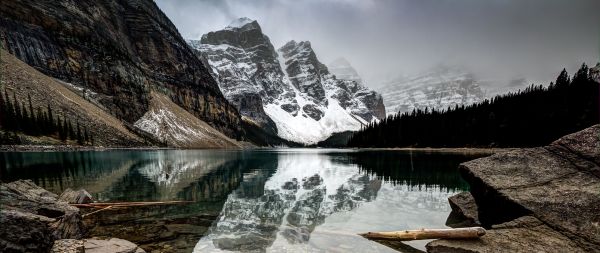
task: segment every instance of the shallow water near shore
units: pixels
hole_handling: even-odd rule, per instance
[[[389,248],[355,235],[362,232],[428,228],[442,228],[450,211],[446,198],[457,192],[468,190],[468,184],[461,179],[457,167],[459,163],[486,155],[481,153],[435,152],[412,150],[275,149],[271,150],[153,150],[149,151],[129,150],[66,152],[0,152],[0,180],[7,182],[19,179],[31,179],[37,184],[59,195],[65,188],[86,189],[100,202],[185,200],[194,202],[184,205],[115,210],[98,213],[90,223],[90,235],[111,235],[136,242],[149,251],[196,252],[240,251],[295,252],[394,252]],[[423,249],[425,241],[409,242],[413,246]]]

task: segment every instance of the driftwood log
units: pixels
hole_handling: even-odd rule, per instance
[[[399,231],[383,232],[370,232],[360,235],[368,239],[375,240],[383,240],[406,241],[414,240],[433,239],[475,239],[486,234],[486,230],[481,227],[469,227],[467,228],[445,229],[432,229],[410,230]]]
[[[77,204],[69,204],[72,206],[79,207],[96,208],[100,208],[102,209],[108,206],[117,207],[126,207],[141,206],[162,205],[183,204],[187,203],[191,203],[194,201],[161,201],[159,202],[107,202],[99,203]]]

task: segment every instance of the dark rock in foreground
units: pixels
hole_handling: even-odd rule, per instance
[[[479,219],[484,226],[493,228],[479,240],[465,241],[438,240],[428,244],[427,249],[431,252],[600,252],[600,155],[600,124],[564,137],[545,147],[515,150],[467,162],[461,165],[461,173],[471,186],[471,192],[477,204]]]
[[[438,253],[459,252],[464,253],[471,252],[475,253],[514,252],[588,252],[581,248],[567,237],[544,224],[536,218],[531,216],[525,216],[512,221],[493,226],[491,230],[487,230],[486,235],[477,240],[437,240],[432,242],[427,245],[427,251],[431,253]]]
[[[2,208],[0,212],[0,252],[45,252],[49,251],[55,240],[68,238],[79,239],[83,237],[85,230],[82,222],[82,218],[77,208],[71,207],[68,203],[57,200],[58,196],[39,187],[29,180],[21,180],[0,185],[0,197]]]
[[[68,188],[60,195],[59,200],[69,203],[76,204],[83,204],[92,203],[93,201],[91,194],[89,193],[85,190],[81,189],[76,191],[69,188]]]
[[[475,200],[470,192],[463,192],[448,198],[452,211],[447,220],[446,225],[454,228],[465,227],[477,226],[481,226],[479,221],[478,210]]]

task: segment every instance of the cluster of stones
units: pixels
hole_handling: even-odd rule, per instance
[[[84,204],[92,202],[92,196],[84,190],[75,191],[68,188],[60,197],[36,185],[30,180],[18,180],[10,183],[0,184],[0,225],[0,252],[67,252],[79,253],[83,252],[94,253],[139,253],[145,251],[129,241],[115,238],[92,238],[84,239],[87,232],[79,209],[70,205],[70,203]]]

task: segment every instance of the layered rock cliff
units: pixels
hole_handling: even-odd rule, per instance
[[[114,116],[129,123],[134,123],[148,111],[151,90],[158,90],[169,95],[174,102],[195,116],[231,137],[238,137],[240,133],[240,117],[235,108],[225,99],[208,70],[184,41],[173,24],[159,9],[154,2],[145,0],[76,1],[60,0],[56,1],[8,0],[0,2],[0,40],[5,48],[13,55],[47,75],[97,93],[97,100]]]

